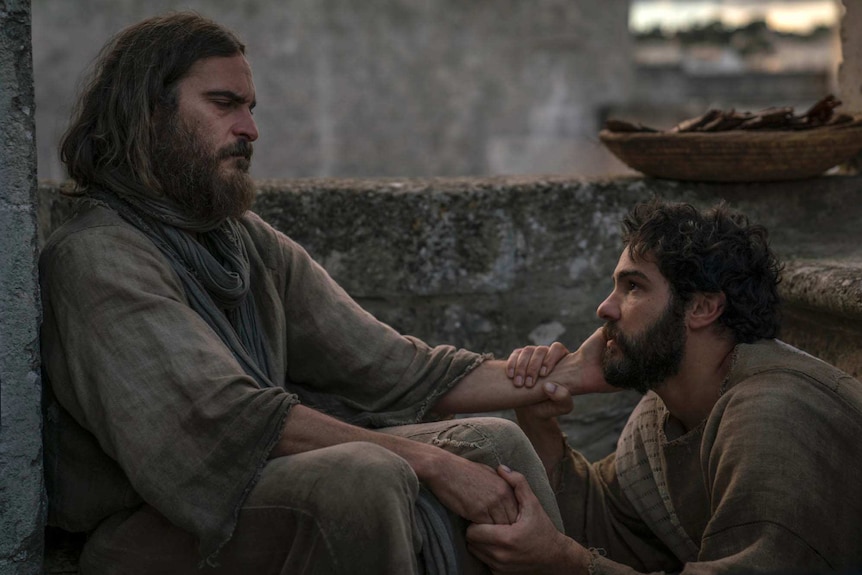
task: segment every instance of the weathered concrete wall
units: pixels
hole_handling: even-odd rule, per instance
[[[595,141],[600,119],[599,109],[624,98],[631,78],[627,0],[555,0],[466,2],[459,0],[246,0],[242,2],[219,0],[33,0],[33,11],[40,178],[64,178],[56,153],[57,141],[65,128],[78,77],[110,34],[138,20],[171,9],[192,8],[232,28],[247,42],[254,71],[259,105],[256,114],[261,130],[252,173],[257,178],[323,176],[447,176],[520,173],[600,174],[609,156]]]
[[[844,14],[841,25],[842,62],[839,67],[838,79],[839,83],[839,96],[847,109],[862,114],[862,33],[862,3],[854,0],[843,0]]]
[[[750,185],[691,184],[633,178],[590,181],[566,178],[410,179],[314,179],[261,181],[255,209],[269,222],[298,241],[367,309],[399,330],[435,343],[450,343],[504,357],[516,346],[560,340],[573,349],[600,324],[594,310],[612,287],[611,274],[621,251],[618,221],[633,203],[658,195],[707,207],[723,199],[769,227],[775,248],[789,265],[782,291],[788,303],[787,339],[859,376],[862,372],[862,245],[858,222],[862,220],[862,178],[833,176],[798,182]],[[637,397],[634,393],[578,399],[576,411],[563,421],[572,443],[594,459],[611,451],[624,421]],[[45,201],[46,229],[66,215],[67,206]],[[43,193],[49,198],[55,191],[45,186]],[[804,280],[813,277],[819,283],[813,287]],[[846,337],[834,340],[836,328]]]
[[[38,335],[39,310],[36,268],[36,160],[29,1],[24,0],[8,0],[0,4],[0,153],[0,471],[0,575],[41,574],[43,543],[43,506],[39,358]]]
[[[847,110],[851,110],[855,113],[862,113],[862,32],[862,3],[854,0],[843,0],[844,14],[842,18],[840,39],[842,52],[842,61],[838,69],[839,96]],[[849,166],[858,171],[862,168],[862,154],[859,154]]]

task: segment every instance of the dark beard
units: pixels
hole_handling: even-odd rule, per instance
[[[162,125],[161,136],[154,144],[152,154],[154,172],[165,194],[189,214],[202,221],[219,220],[231,217],[239,217],[251,207],[255,197],[255,188],[248,171],[253,151],[252,143],[240,140],[213,153],[205,147],[199,136],[178,118],[175,111]],[[219,168],[226,157],[237,163],[239,169],[234,169],[227,175],[222,175]]]
[[[684,320],[685,306],[673,297],[662,316],[640,336],[628,337],[619,332],[616,324],[609,322],[605,324],[604,330],[606,338],[614,340],[619,358],[613,358],[609,350],[605,350],[602,360],[603,373],[607,382],[616,387],[635,390],[642,394],[656,388],[668,378],[678,373],[684,352],[686,337]]]

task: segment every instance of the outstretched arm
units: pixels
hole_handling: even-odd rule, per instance
[[[548,399],[540,386],[515,386],[509,378],[513,354],[508,361],[487,361],[471,372],[439,400],[435,407],[436,412],[448,414],[480,412],[520,407],[533,404]],[[548,348],[532,348],[534,353],[542,353],[545,358],[556,358],[556,362],[548,370],[549,375],[537,377],[537,382],[543,384],[547,382],[564,387],[572,395],[616,390],[604,381],[601,368],[601,356],[606,342],[601,330],[597,330],[574,352],[559,358],[560,350],[566,350],[561,344],[553,349],[553,354],[544,353]],[[534,368],[539,364],[533,362]]]

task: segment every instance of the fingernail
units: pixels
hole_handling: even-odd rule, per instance
[[[533,382],[533,378],[530,376],[529,378],[528,376],[526,382],[527,386],[532,386]]]
[[[523,378],[520,375],[515,378],[515,383],[517,386],[521,386],[523,382]]]
[[[550,382],[546,382],[544,386],[547,392],[552,394],[556,392],[557,386],[556,384]]]
[[[512,471],[513,470],[504,464],[501,464],[501,466],[506,473],[511,473]]]
[[[540,371],[541,375],[547,375],[547,367],[543,366]]]

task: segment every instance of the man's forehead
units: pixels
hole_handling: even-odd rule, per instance
[[[195,62],[181,82],[197,91],[204,92],[216,90],[228,90],[233,91],[245,97],[254,98],[254,86],[251,68],[246,58],[239,54],[234,56],[204,58]]]
[[[620,255],[613,275],[617,277],[621,275],[636,274],[657,282],[667,282],[654,259],[649,254],[635,257],[627,245]]]

